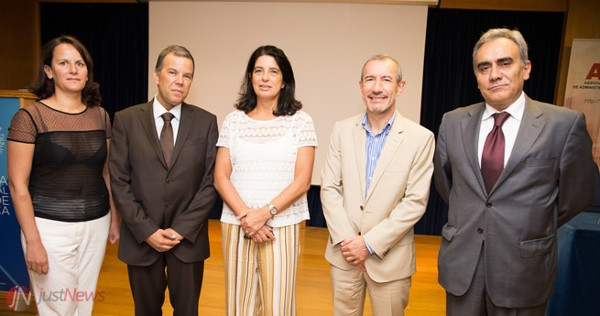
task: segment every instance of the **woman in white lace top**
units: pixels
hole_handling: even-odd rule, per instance
[[[301,110],[302,105],[295,97],[295,81],[290,63],[282,50],[273,46],[261,46],[254,51],[249,60],[239,98],[235,106],[237,110],[229,114],[224,120],[217,145],[218,149],[215,168],[215,186],[224,202],[221,220],[222,224],[224,262],[226,281],[226,315],[296,315],[295,296],[295,287],[297,260],[299,249],[299,227],[301,222],[309,218],[306,196],[310,183],[317,141],[312,118]]]

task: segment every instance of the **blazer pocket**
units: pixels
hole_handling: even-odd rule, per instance
[[[542,238],[523,241],[519,243],[520,256],[524,258],[536,256],[543,255],[549,252],[552,248],[554,243],[553,242],[556,234],[552,234],[552,235]]]
[[[204,139],[206,138],[199,137],[196,137],[192,138],[186,139],[183,145],[185,147],[189,147],[200,146],[205,147],[206,140]]]
[[[441,233],[444,238],[448,241],[451,241],[453,237],[457,232],[458,230],[453,226],[452,226],[447,223],[443,226]]]
[[[555,157],[545,158],[540,158],[528,157],[525,161],[525,167],[538,168],[546,168],[553,167],[556,159]]]

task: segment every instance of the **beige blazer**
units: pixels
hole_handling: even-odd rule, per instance
[[[388,136],[371,181],[369,192],[365,193],[366,185],[366,132],[361,125],[364,114],[337,122],[334,127],[325,164],[321,176],[321,200],[330,236],[325,255],[328,262],[341,269],[348,270],[355,267],[346,262],[340,250],[340,243],[345,239],[361,234],[375,252],[365,262],[367,273],[375,282],[386,282],[409,277],[416,272],[413,227],[425,212],[429,194],[433,168],[434,138],[431,131],[397,114]]]

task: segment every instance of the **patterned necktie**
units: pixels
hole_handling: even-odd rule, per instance
[[[486,189],[488,193],[491,191],[504,168],[505,140],[502,130],[502,126],[510,114],[506,112],[502,112],[493,114],[494,118],[494,127],[488,135],[485,142],[481,160],[481,171],[484,181]]]
[[[170,165],[172,153],[174,146],[174,139],[172,126],[171,121],[174,116],[172,113],[167,112],[161,115],[161,116],[164,121],[164,124],[160,134],[160,142],[163,154],[167,165]]]

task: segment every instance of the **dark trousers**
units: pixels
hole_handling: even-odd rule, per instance
[[[461,296],[455,296],[446,292],[446,315],[451,316],[545,316],[546,303],[538,306],[534,306],[526,308],[505,308],[494,305],[487,292],[485,281],[484,254],[484,250],[482,246],[477,265],[471,285],[465,294]]]
[[[128,265],[128,269],[129,281],[135,305],[135,316],[158,316],[162,315],[162,307],[165,297],[165,291],[168,285],[170,302],[174,310],[173,316],[193,316],[198,315],[198,305],[203,276],[204,265],[204,261],[191,263],[185,263],[180,260],[170,252],[165,252],[154,263],[149,266],[138,266]]]

